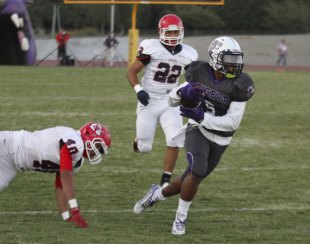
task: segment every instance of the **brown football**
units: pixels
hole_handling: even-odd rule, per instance
[[[197,107],[198,103],[195,102],[187,99],[181,98],[181,101],[180,102],[184,107],[193,108]]]

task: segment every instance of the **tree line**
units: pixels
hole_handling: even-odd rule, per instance
[[[155,33],[160,17],[168,13],[173,13],[179,15],[183,21],[187,35],[234,34],[302,34],[310,32],[310,0],[225,0],[224,6],[208,6],[180,5],[138,5],[136,29],[139,29],[141,34]],[[46,34],[50,33],[53,20],[53,8],[54,4],[58,4],[60,8],[61,26],[66,29],[81,33],[88,35],[107,34],[110,30],[110,15],[111,5],[83,5],[79,4],[75,5],[69,5],[65,4],[61,1],[41,0],[33,3],[28,9],[31,21],[35,32],[43,32]],[[114,25],[115,33],[119,35],[126,35],[132,24],[131,21],[132,5],[115,5],[115,12]]]

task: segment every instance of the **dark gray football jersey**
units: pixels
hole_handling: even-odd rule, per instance
[[[214,76],[213,70],[210,65],[206,62],[199,61],[195,61],[190,64],[186,71],[185,77],[187,82],[198,82],[202,84],[206,87],[205,100],[205,111],[212,112],[216,116],[221,116],[226,114],[232,101],[237,101],[241,102],[249,100],[253,96],[255,89],[253,81],[248,74],[243,72],[235,78],[224,78],[220,80],[216,80]]]

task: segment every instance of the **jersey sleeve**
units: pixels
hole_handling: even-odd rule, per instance
[[[152,47],[151,40],[149,39],[145,39],[140,43],[138,51],[136,58],[138,59],[145,65],[149,63],[151,59],[152,50],[151,47]]]
[[[172,90],[169,94],[168,102],[169,106],[174,107],[180,106],[181,104],[181,98],[178,94],[178,90],[183,87],[189,84],[187,83],[189,82],[185,82],[183,83],[177,87]]]
[[[72,158],[69,150],[66,144],[63,144],[60,150],[60,171],[67,170],[72,171],[73,166],[72,163]]]
[[[202,126],[206,129],[215,132],[215,131],[220,132],[229,132],[227,133],[221,133],[225,136],[232,136],[233,134],[238,128],[240,124],[243,117],[246,105],[246,102],[232,102],[227,112],[228,113],[223,116],[215,116],[209,113],[205,113],[205,115],[204,119],[201,123]]]
[[[235,81],[235,91],[234,93],[233,100],[239,102],[247,101],[253,96],[255,92],[255,88],[254,83],[252,79],[248,74],[244,73],[243,72],[242,76]]]
[[[154,48],[155,44],[156,43],[152,43],[154,42],[153,39],[147,39],[143,40],[140,44],[139,48],[139,52],[140,52],[145,55],[151,55],[157,50]],[[142,47],[142,51],[140,51],[141,49]]]
[[[77,164],[77,163],[82,157],[84,149],[84,145],[82,140],[80,136],[76,131],[72,130],[70,133],[66,133],[62,138],[63,143],[67,146],[65,147],[67,147],[72,159],[73,167]]]
[[[197,50],[192,47],[188,45],[186,45],[184,44],[186,52],[185,52],[188,59],[189,60],[191,61],[189,62],[193,62],[198,60],[198,54]]]

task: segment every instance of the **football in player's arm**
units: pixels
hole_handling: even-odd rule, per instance
[[[111,137],[109,131],[102,125],[98,123],[90,122],[77,131],[68,127],[60,126],[32,132],[24,131],[0,131],[0,191],[7,187],[19,171],[33,171],[55,173],[55,191],[57,204],[64,221],[71,222],[81,228],[88,228],[88,223],[81,215],[75,193],[73,174],[79,170],[83,163],[84,158],[88,160],[91,165],[100,163],[107,153],[111,143]]]
[[[152,148],[158,122],[160,123],[165,135],[167,148],[165,154],[163,172],[160,183],[162,185],[168,185],[178,156],[179,147],[184,147],[172,141],[172,138],[182,126],[183,122],[181,117],[177,108],[170,107],[168,103],[168,96],[170,91],[178,86],[179,80],[185,69],[190,63],[197,60],[198,56],[197,51],[189,45],[183,44],[184,33],[184,29],[182,21],[179,17],[173,14],[167,14],[160,19],[158,27],[159,38],[143,40],[140,44],[136,59],[127,72],[127,77],[137,96],[138,102],[136,111],[137,115],[136,124],[136,137],[133,144],[133,148],[135,152],[146,153],[152,151]],[[144,76],[139,84],[138,73],[144,69]]]
[[[153,183],[148,193],[135,204],[134,209],[134,213],[140,213],[157,202],[179,193],[179,202],[172,228],[172,234],[177,235],[181,235],[185,234],[185,227],[188,211],[193,200],[198,190],[199,185],[203,179],[207,177],[215,168],[218,164],[222,155],[229,145],[232,139],[233,134],[239,127],[245,111],[246,103],[253,95],[255,91],[254,84],[251,77],[246,73],[242,72],[243,68],[243,53],[237,41],[231,37],[224,36],[216,38],[212,41],[208,48],[209,60],[208,62],[197,61],[192,63],[186,71],[186,78],[187,82],[172,90],[169,96],[169,102],[171,106],[179,107],[181,115],[189,119],[187,124],[174,139],[177,140],[184,140],[185,149],[188,165],[184,172],[181,176],[175,178],[168,187],[163,188]]]

